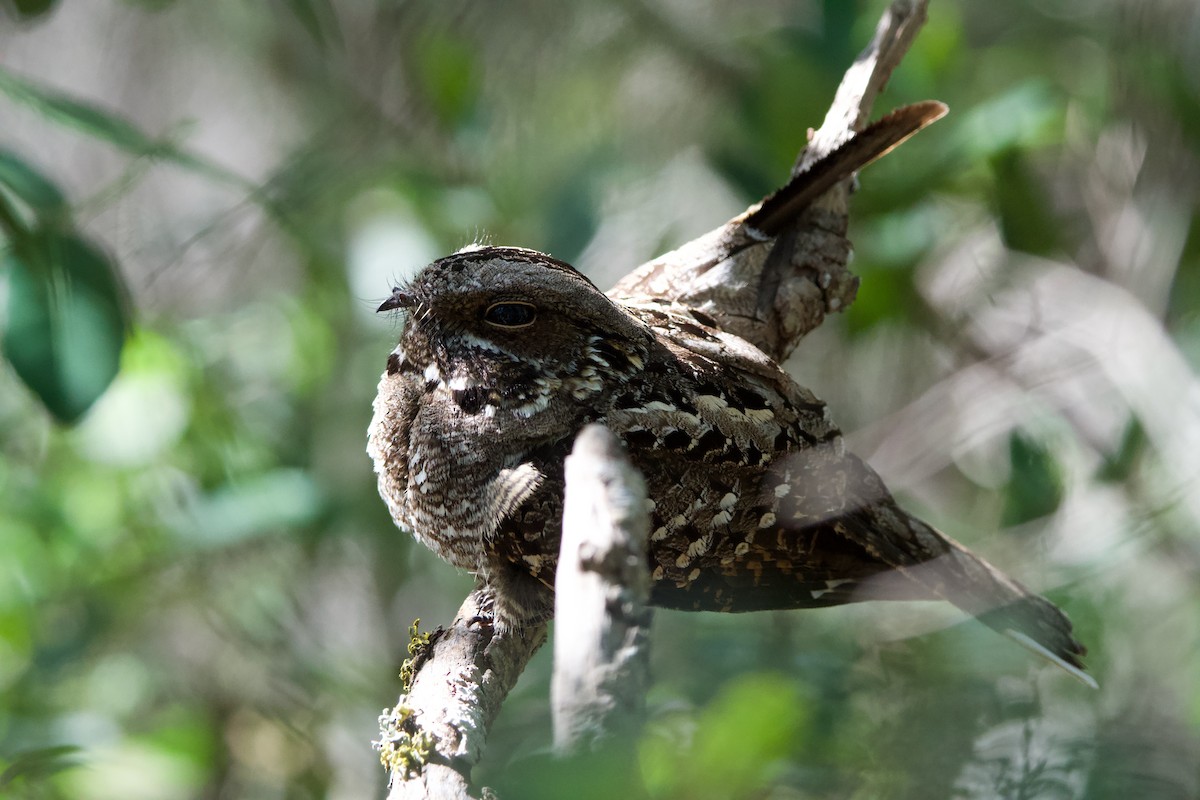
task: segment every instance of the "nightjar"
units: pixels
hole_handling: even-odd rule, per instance
[[[876,472],[847,450],[826,406],[758,348],[720,328],[711,315],[669,300],[630,303],[608,296],[572,266],[542,253],[514,247],[472,246],[428,266],[381,305],[407,315],[399,344],[389,356],[376,398],[368,445],[383,496],[396,523],[451,564],[474,573],[493,590],[497,625],[515,626],[550,614],[561,527],[564,460],[582,426],[599,421],[616,434],[646,479],[650,499],[652,602],[665,608],[724,611],[806,608],[882,599],[945,599],[1091,683],[1080,659],[1084,652],[1062,611],[898,506]],[[869,158],[858,158],[852,167],[833,171],[839,181]]]

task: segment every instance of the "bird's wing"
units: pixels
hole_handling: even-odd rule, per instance
[[[655,507],[651,551],[657,561],[656,600],[667,605],[724,610],[814,606],[875,599],[945,599],[1088,681],[1080,660],[1085,650],[1073,636],[1070,622],[1060,610],[946,536],[900,508],[874,469],[848,451],[821,401],[799,385],[756,348],[705,323],[704,315],[677,305],[632,308],[632,312],[655,328],[666,352],[650,361],[671,372],[643,383],[658,387],[656,399],[634,397],[608,414],[608,421],[646,475]]]

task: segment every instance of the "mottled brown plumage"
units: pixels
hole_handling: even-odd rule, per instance
[[[667,301],[626,304],[607,296],[569,265],[534,251],[505,247],[472,247],[431,264],[381,306],[406,312],[404,330],[379,385],[368,448],[378,472],[380,491],[397,523],[448,562],[475,573],[494,590],[497,623],[512,626],[549,614],[561,527],[564,460],[581,426],[602,422],[620,438],[646,479],[651,503],[652,602],[671,608],[724,611],[817,607],[874,599],[945,599],[1076,671],[1083,651],[1061,611],[899,507],[872,468],[848,452],[823,403],[756,347],[722,330],[706,313]]]
[[[823,403],[791,379],[758,349],[713,327],[703,313],[667,303],[627,307],[608,298],[570,266],[526,249],[484,247],[462,252],[433,263],[395,297],[410,315],[380,384],[369,442],[383,496],[397,522],[448,562],[478,574],[497,589],[497,614],[510,623],[547,614],[560,533],[563,460],[581,426],[600,421],[616,433],[646,477],[653,505],[650,549],[654,603],[673,608],[731,611],[824,606],[869,599],[944,598],[1002,630],[1015,628],[1075,667],[1082,652],[1061,612],[899,507],[872,469],[848,452]],[[490,323],[486,315],[511,305],[529,312],[508,312],[517,325]]]

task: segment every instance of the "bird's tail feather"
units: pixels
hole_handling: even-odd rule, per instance
[[[968,612],[990,627],[1012,639],[1027,649],[1057,665],[1089,687],[1098,688],[1096,681],[1086,673],[1082,659],[1087,650],[1074,636],[1072,624],[1064,612],[1048,600],[1032,592],[984,560],[916,518],[909,515],[909,523],[920,540],[929,541],[934,535],[946,543],[946,552],[928,561],[900,567],[900,571],[932,593]]]

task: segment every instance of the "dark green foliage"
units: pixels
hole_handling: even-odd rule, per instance
[[[1117,449],[1108,454],[1096,476],[1098,480],[1116,483],[1125,481],[1135,474],[1135,469],[1148,444],[1145,430],[1139,421],[1135,418],[1130,420]]]
[[[58,0],[3,0],[0,4],[0,11],[6,12],[19,20],[25,21],[32,20],[45,16],[52,11]]]
[[[8,286],[8,307],[2,335],[4,354],[23,381],[36,393],[50,412],[64,422],[74,422],[95,402],[116,375],[127,324],[124,302],[114,267],[104,255],[78,236],[39,229],[11,241],[4,262]]]
[[[1047,256],[1056,255],[1063,250],[1063,236],[1062,223],[1053,213],[1047,199],[1047,187],[1031,170],[1026,153],[1018,147],[1008,147],[991,156],[990,163],[994,177],[994,200],[1002,234],[1006,245],[1012,249]]]
[[[1060,506],[1064,490],[1063,483],[1053,451],[1046,444],[1020,432],[1015,432],[1009,438],[1009,452],[1012,472],[1005,494],[1005,503],[1001,521],[1005,526],[1013,526],[1052,514]]]
[[[469,45],[448,34],[433,33],[418,40],[412,55],[415,60],[414,71],[424,91],[424,98],[430,105],[437,119],[450,130],[465,123],[474,109],[479,88],[479,78],[476,57]]]
[[[25,227],[21,204],[43,225],[61,224],[68,212],[67,203],[61,191],[50,181],[11,153],[0,151],[0,207],[3,207],[6,233],[11,236]]]
[[[117,372],[128,324],[125,292],[118,272],[106,255],[74,230],[63,193],[43,176],[11,154],[0,152],[0,225],[5,241],[0,270],[8,282],[7,307],[0,339],[5,356],[20,377],[55,417],[64,422],[75,422],[105,390]]]

